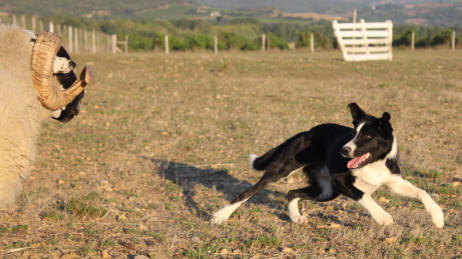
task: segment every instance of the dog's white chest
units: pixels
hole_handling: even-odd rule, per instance
[[[353,174],[356,178],[354,185],[357,188],[366,193],[370,193],[374,191],[383,184],[389,181],[392,176],[391,172],[389,170],[385,164],[385,161],[379,161],[369,164],[361,168],[353,170]]]

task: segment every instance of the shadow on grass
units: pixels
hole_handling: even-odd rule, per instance
[[[199,217],[208,220],[214,211],[203,211],[194,199],[196,192],[194,186],[199,184],[209,188],[211,193],[217,191],[223,193],[228,201],[230,201],[239,194],[254,184],[239,180],[228,174],[227,169],[200,168],[185,164],[172,161],[160,160],[148,157],[141,157],[155,164],[159,169],[157,172],[161,178],[168,180],[177,185],[183,189],[183,194],[186,200],[186,204],[192,211],[197,213]],[[279,209],[286,206],[285,202],[280,202],[278,198],[283,197],[285,201],[286,194],[279,192],[265,189],[257,194],[247,202],[258,204],[262,203],[271,208],[275,208]],[[284,220],[288,220],[287,215],[277,215]]]

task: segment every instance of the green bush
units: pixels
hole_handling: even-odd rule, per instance
[[[267,39],[268,43],[267,43],[269,48],[278,48],[282,50],[283,49],[288,49],[288,43],[283,39],[278,37],[278,36],[271,32],[268,32],[267,35]]]
[[[212,36],[204,34],[191,34],[186,37],[185,44],[186,49],[190,50],[205,49],[213,49],[214,40]]]

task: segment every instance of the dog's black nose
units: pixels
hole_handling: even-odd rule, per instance
[[[349,147],[343,147],[340,152],[343,157],[349,157],[350,151],[351,153],[351,148]]]

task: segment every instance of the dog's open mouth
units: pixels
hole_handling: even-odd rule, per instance
[[[355,157],[349,161],[348,160],[347,167],[350,169],[354,169],[359,168],[363,166],[368,163],[369,158],[371,158],[371,154],[369,152],[358,157]]]

